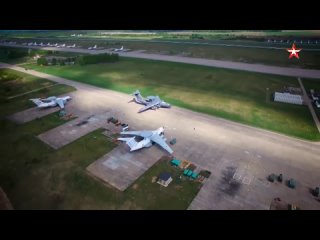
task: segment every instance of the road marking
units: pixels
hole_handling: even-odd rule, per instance
[[[252,180],[253,180],[254,176],[245,176],[242,181],[243,184],[250,185]]]

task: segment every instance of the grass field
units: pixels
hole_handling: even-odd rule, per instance
[[[271,49],[249,48],[204,45],[182,44],[184,43],[178,44],[146,42],[123,42],[122,44],[127,48],[136,50],[143,49],[151,53],[159,53],[161,52],[167,54],[211,59],[233,61],[249,63],[259,63],[269,65],[318,69],[320,68],[320,51],[301,51],[300,59],[288,59],[288,53],[285,48],[291,48],[291,44],[274,45],[277,47],[282,49]],[[253,45],[268,47],[269,45],[260,43],[240,41],[219,41],[218,44],[235,44],[252,46]],[[300,47],[302,46],[296,45]]]
[[[285,86],[299,86],[295,78],[223,69],[175,63],[121,58],[119,63],[78,66],[69,66],[41,67],[32,65],[28,67],[51,74],[110,89],[127,93],[131,93],[139,88],[143,95],[157,94],[170,103],[178,106],[243,123],[301,138],[312,140],[320,140],[320,135],[317,130],[307,107],[288,104],[274,103],[271,99],[273,92],[281,89]]]
[[[310,93],[310,89],[312,89],[317,92],[320,92],[320,82],[314,79],[302,79],[304,87],[307,92],[308,95]],[[314,108],[317,115],[320,120],[320,109],[315,106],[315,104],[313,104],[313,108]]]
[[[34,107],[34,104],[28,99],[33,98],[53,96],[56,96],[77,90],[70,86],[60,84],[51,86],[55,83],[46,79],[39,78],[12,70],[8,69],[0,69],[0,103],[2,107],[0,107],[0,118],[5,116],[25,109],[30,107]],[[20,96],[16,96],[40,88],[44,89]],[[42,87],[53,86],[48,88]],[[15,98],[7,99],[11,97]]]
[[[166,161],[160,161],[151,168],[129,188],[124,192],[108,187],[86,174],[85,168],[94,161],[115,147],[114,143],[110,142],[107,137],[101,134],[102,130],[95,131],[56,151],[51,148],[36,138],[38,134],[59,125],[64,122],[55,113],[23,125],[16,125],[8,121],[0,120],[1,140],[0,153],[0,184],[7,194],[15,209],[186,209],[199,190],[201,185],[195,182],[184,179],[178,183],[177,176],[181,174]],[[151,182],[153,176],[157,176],[165,169],[173,174],[174,180],[167,189],[157,184]]]

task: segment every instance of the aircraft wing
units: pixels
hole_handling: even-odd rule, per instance
[[[144,134],[142,133],[145,131],[126,131],[119,133],[122,135],[132,135],[139,136],[143,137]]]
[[[138,112],[140,113],[147,110],[148,109],[152,108],[154,106],[159,104],[159,99],[157,98],[152,101],[153,102],[147,103],[147,105],[145,107],[141,108]]]
[[[57,103],[61,109],[64,109],[64,104],[62,99],[59,99],[55,101],[57,102]]]
[[[173,153],[173,151],[165,141],[163,138],[156,134],[154,134],[151,139],[151,140],[159,145],[171,154]]]

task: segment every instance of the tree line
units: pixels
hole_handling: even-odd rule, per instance
[[[114,54],[104,53],[106,54],[90,55],[83,55],[75,57],[71,57],[60,59],[62,58],[53,58],[49,61],[47,57],[41,57],[37,59],[37,64],[40,65],[46,66],[50,64],[53,65],[65,65],[69,63],[73,62],[80,65],[92,64],[108,62],[115,62],[119,60],[119,56],[118,54]]]

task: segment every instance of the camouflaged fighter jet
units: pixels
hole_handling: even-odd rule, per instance
[[[134,97],[134,100],[136,103],[145,105],[145,107],[141,108],[138,112],[140,113],[149,109],[153,109],[154,110],[160,108],[160,107],[169,108],[171,107],[171,105],[163,101],[158,97],[160,96],[147,96],[147,98],[143,98],[140,93],[139,90],[137,90],[133,93]]]
[[[130,147],[130,151],[134,151],[140,149],[144,147],[151,147],[152,143],[156,143],[162,147],[164,149],[172,155],[173,151],[166,142],[166,140],[164,137],[164,129],[165,128],[161,127],[159,129],[152,131],[144,131],[146,130],[140,131],[124,131],[119,133],[122,135],[131,135],[134,137],[122,138],[123,137],[118,138],[118,140],[126,142],[126,144]],[[139,140],[140,137],[140,142]]]
[[[58,105],[61,109],[64,109],[64,105],[68,102],[66,101],[73,99],[69,96],[61,97],[57,97],[53,96],[45,99],[35,98],[37,99],[30,99],[32,102],[36,104],[38,108],[41,108],[54,107]]]

